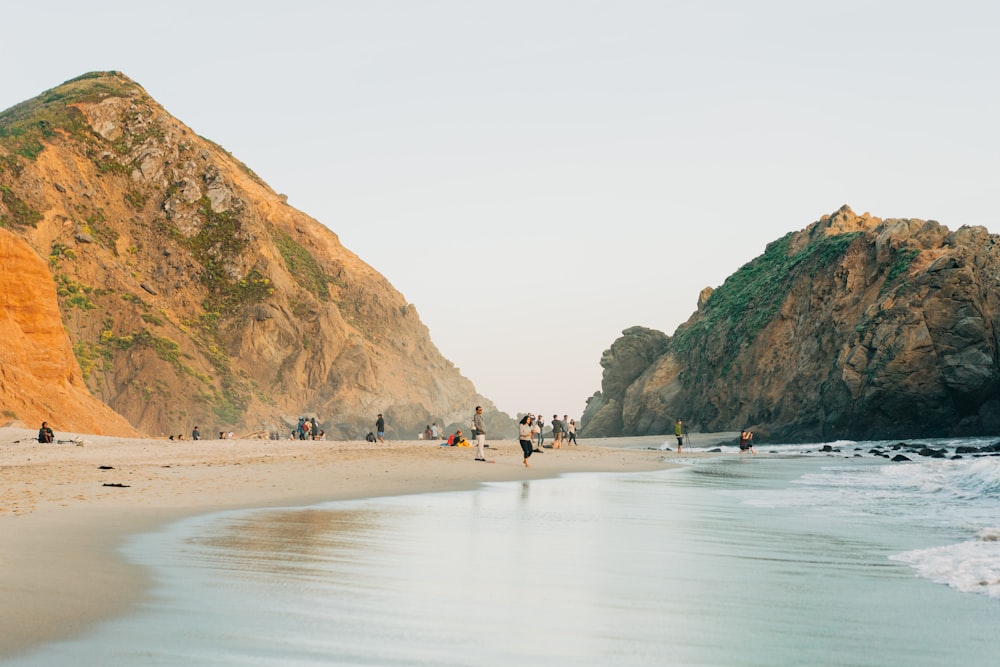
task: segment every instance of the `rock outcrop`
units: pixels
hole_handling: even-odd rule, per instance
[[[739,269],[716,290],[702,292],[697,311],[668,338],[659,356],[622,389],[622,380],[635,376],[635,362],[613,352],[635,335],[630,330],[605,353],[602,388],[589,403],[582,422],[584,435],[628,435],[668,433],[671,420],[683,417],[693,431],[729,431],[751,426],[775,440],[792,441],[974,435],[1000,433],[1000,374],[997,333],[1000,319],[1000,255],[997,237],[981,227],[963,227],[953,232],[934,221],[857,216],[846,206],[804,229],[769,244],[764,254]]]
[[[48,263],[33,281],[10,280],[9,287],[18,303],[43,303],[55,292],[59,311],[48,318],[71,342],[50,364],[82,400],[91,393],[141,431],[152,434],[185,432],[197,423],[206,434],[221,430],[288,432],[299,416],[314,416],[333,438],[357,438],[373,428],[376,413],[385,413],[389,436],[413,438],[429,422],[466,425],[476,404],[484,405],[489,428],[514,431],[513,424],[439,353],[415,310],[379,273],[341,245],[336,234],[290,205],[236,158],[175,120],[138,85],[116,71],[84,75],[0,114],[0,226]],[[35,408],[15,401],[10,383],[4,383],[0,401],[5,414],[29,423],[44,417],[66,429],[90,430],[83,411],[65,408],[57,422],[54,404],[43,391]],[[5,358],[18,358],[46,343],[22,327],[23,336],[6,337],[1,344]],[[25,372],[48,385],[37,369]]]

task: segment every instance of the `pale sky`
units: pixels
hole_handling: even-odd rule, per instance
[[[1000,3],[951,1],[711,2],[402,1],[53,2],[4,4],[0,45],[0,110],[91,70],[119,70],[138,82],[175,117],[234,154],[298,208],[335,231],[346,246],[384,275],[417,309],[439,350],[503,411],[581,416],[587,398],[600,388],[600,356],[628,326],[642,325],[670,333],[694,312],[700,289],[718,285],[772,241],[848,204],[858,213],[937,220],[950,228],[981,224],[996,233],[1000,169]]]

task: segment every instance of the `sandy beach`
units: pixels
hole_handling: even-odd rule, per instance
[[[147,573],[124,563],[116,553],[124,537],[186,516],[234,508],[297,506],[323,501],[469,489],[483,482],[531,480],[578,472],[636,472],[668,468],[677,453],[652,449],[616,448],[613,440],[581,441],[581,445],[533,455],[530,468],[525,468],[517,441],[489,442],[490,463],[475,462],[475,448],[441,447],[437,442],[411,441],[379,443],[331,441],[205,440],[128,439],[57,432],[55,444],[39,444],[34,429],[0,428],[0,488],[0,588],[5,603],[0,608],[0,659],[43,642],[76,636],[101,619],[127,612],[145,594]],[[664,441],[665,435],[650,438],[651,447]]]

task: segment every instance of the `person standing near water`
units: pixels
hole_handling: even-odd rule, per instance
[[[380,443],[384,443],[384,438],[385,424],[383,416],[380,412],[377,416],[376,425],[376,432],[377,438]]]
[[[475,461],[486,461],[484,449],[486,436],[482,406],[477,406],[474,415],[472,423],[473,433],[476,439],[477,455]]]
[[[537,446],[532,450],[537,453],[541,453],[544,439],[544,419],[540,413],[538,417],[532,419],[532,424],[533,432],[536,436],[537,440]]]
[[[523,462],[525,467],[530,467],[528,460],[533,452],[532,440],[532,436],[534,429],[532,417],[527,415],[519,422],[519,440],[523,453]]]
[[[678,419],[675,425],[675,435],[677,439],[677,449],[678,453],[682,453],[683,441],[683,429],[682,420]]]
[[[740,440],[740,452],[741,454],[748,450],[755,455],[756,451],[752,444],[753,433],[749,429],[745,429],[741,431]]]

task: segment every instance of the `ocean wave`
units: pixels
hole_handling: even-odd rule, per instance
[[[875,492],[902,492],[951,497],[964,500],[1000,499],[1000,457],[953,460],[936,460],[910,464],[895,463],[868,468],[857,468],[846,466],[831,466],[820,472],[805,475],[794,483],[808,486],[850,488]]]
[[[1000,599],[1000,528],[989,528],[979,532],[979,539],[964,542],[952,545],[916,550],[890,556],[891,560],[909,565],[923,578],[946,585],[962,592],[984,594],[992,598]]]

